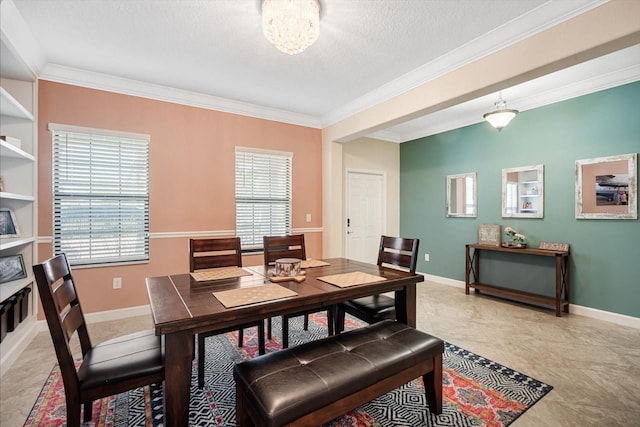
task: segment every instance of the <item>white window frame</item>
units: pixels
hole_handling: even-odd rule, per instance
[[[236,216],[236,236],[241,238],[243,252],[257,252],[263,250],[263,236],[270,236],[291,234],[292,224],[292,192],[293,154],[288,152],[241,147],[235,147],[235,194]]]
[[[147,263],[149,259],[149,153],[150,135],[50,123],[48,127],[52,134],[53,246],[54,254],[65,253],[70,263],[76,266],[93,266],[138,263]]]

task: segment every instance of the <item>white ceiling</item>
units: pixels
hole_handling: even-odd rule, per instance
[[[533,34],[602,4],[603,0],[321,0],[320,39],[302,54],[290,56],[277,50],[261,35],[260,0],[2,0],[3,14],[12,16],[2,18],[2,76],[17,77],[26,68],[40,78],[168,100],[316,127],[324,127]],[[506,90],[502,94],[510,107],[522,110],[640,79],[640,51],[638,46]],[[374,137],[400,142],[481,121],[482,114],[492,108],[496,95],[473,101],[379,132]],[[22,61],[13,62],[15,51],[21,51]]]

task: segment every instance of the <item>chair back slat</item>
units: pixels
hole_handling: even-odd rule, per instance
[[[91,343],[80,303],[78,299],[75,285],[65,254],[60,254],[32,267],[33,269],[41,301],[56,353],[66,388],[68,384],[78,384],[79,382],[74,361],[74,357],[69,344],[71,337],[77,332],[83,355],[87,353],[91,347]]]
[[[239,237],[231,237],[229,238],[190,239],[189,243],[190,261],[190,271],[193,272],[197,270],[221,267],[237,266],[242,267],[242,257],[241,246]]]
[[[73,283],[69,280],[62,280],[58,286],[57,282],[51,287],[56,307],[59,313],[60,313],[67,309],[69,306],[74,304],[78,300]]]
[[[302,260],[306,260],[306,254],[304,238],[304,234],[297,234],[299,235],[277,236],[263,236],[264,258],[264,264],[267,265],[274,264],[277,259],[284,258],[297,258]]]
[[[381,238],[377,263],[379,266],[386,264],[400,267],[414,273],[416,269],[418,255],[419,239],[413,239],[396,237],[382,236]]]
[[[61,313],[61,321],[63,328],[67,341],[70,341],[73,335],[80,327],[84,325],[84,319],[81,311],[80,310],[79,306],[75,305],[69,309]]]

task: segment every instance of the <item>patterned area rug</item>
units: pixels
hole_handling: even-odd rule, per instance
[[[552,390],[551,386],[446,342],[443,363],[443,414],[435,415],[428,412],[422,380],[417,379],[327,424],[332,427],[409,426],[508,426],[540,399]],[[235,426],[235,386],[232,374],[232,366],[241,360],[257,356],[257,329],[245,329],[245,344],[243,348],[237,348],[237,332],[206,338],[205,389],[197,389],[197,375],[195,361],[192,376],[190,411],[190,426]],[[148,426],[157,427],[163,426],[162,385],[153,385],[94,402],[92,422],[84,425],[100,427]],[[47,380],[24,426],[64,426],[66,419],[64,390],[59,370],[56,365]],[[290,320],[290,346],[326,336],[326,316],[318,314],[312,315],[308,331],[302,330],[302,317]],[[281,330],[279,318],[273,318],[274,339],[267,342],[267,353],[281,349],[280,337],[275,335]],[[346,329],[360,327],[359,321],[348,317],[346,321]]]

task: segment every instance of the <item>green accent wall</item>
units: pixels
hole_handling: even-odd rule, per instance
[[[640,318],[640,224],[638,220],[575,219],[575,160],[640,152],[640,81],[520,113],[508,127],[499,132],[485,122],[404,143],[400,146],[400,227],[402,236],[420,238],[419,272],[464,281],[465,265],[465,243],[477,243],[477,232],[479,224],[500,224],[503,229],[509,225],[527,237],[527,242],[535,248],[542,241],[570,243],[570,302],[582,306]],[[481,266],[481,281],[553,295],[554,272],[552,259],[538,257],[485,252]],[[501,169],[544,164],[544,219],[501,218]],[[476,172],[478,189],[478,218],[446,218],[446,175]],[[424,253],[430,254],[430,262],[424,262]]]

